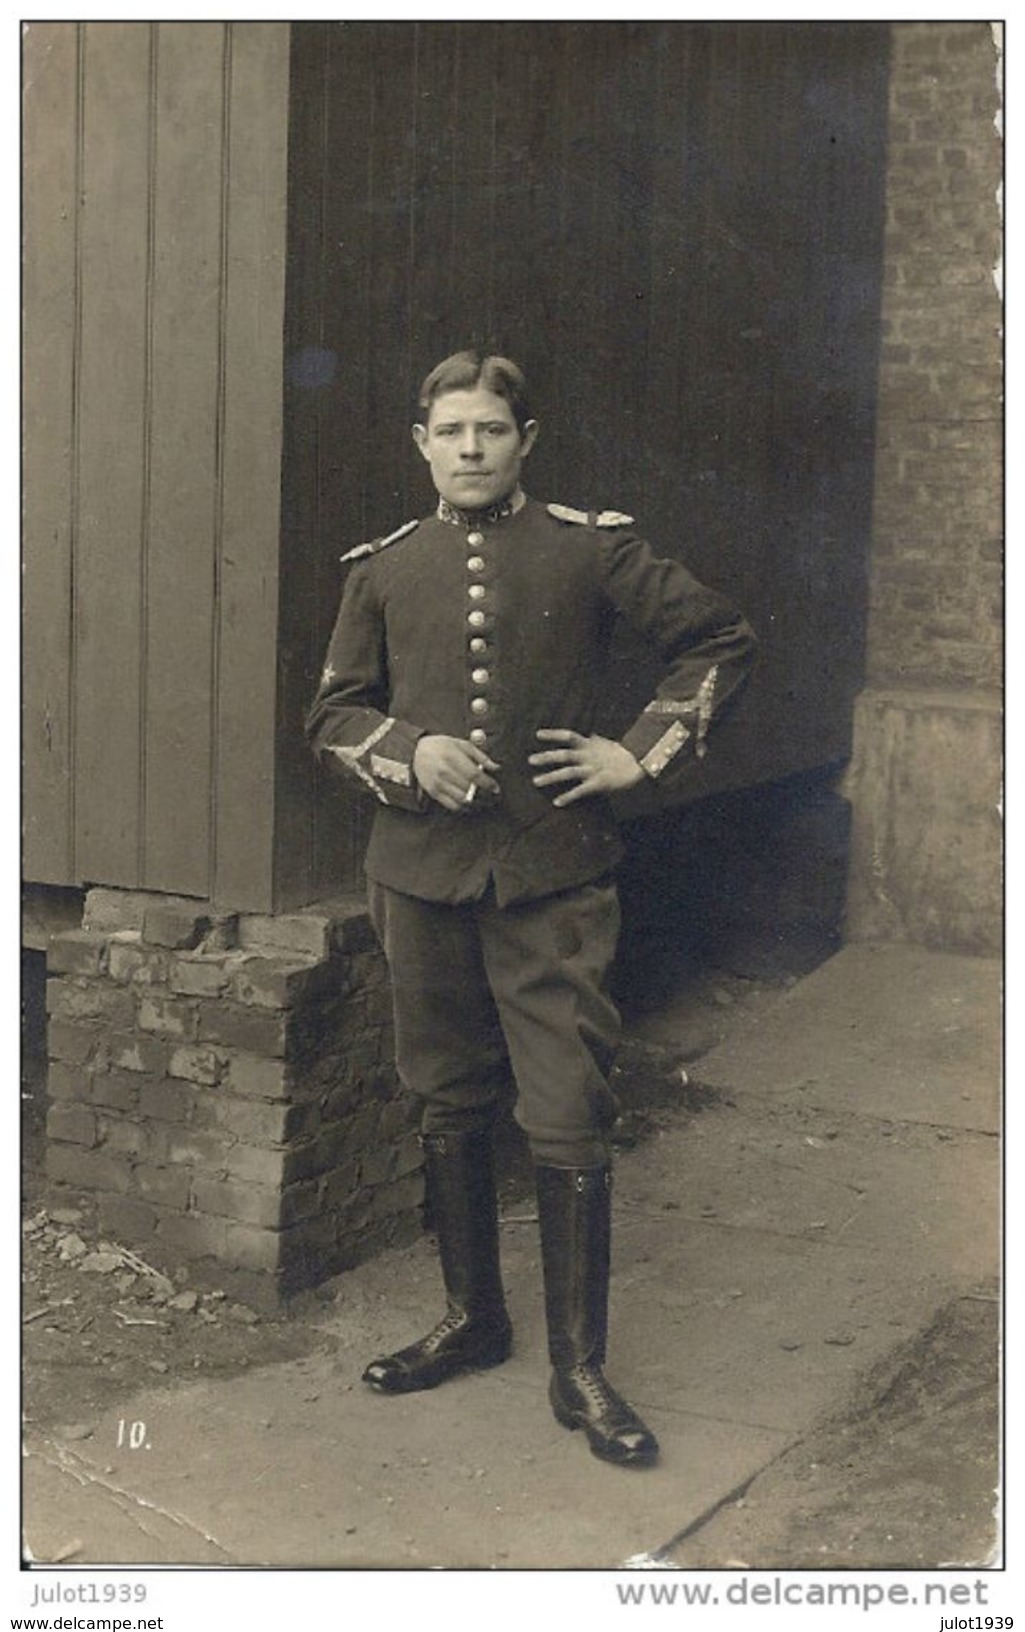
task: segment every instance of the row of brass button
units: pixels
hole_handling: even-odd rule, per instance
[[[488,643],[481,635],[471,634],[468,647],[473,657],[480,658],[488,653]],[[471,679],[475,687],[482,688],[490,684],[490,671],[484,666],[475,666],[471,673]],[[482,629],[486,622],[486,614],[481,608],[475,607],[468,613],[468,623],[471,631]],[[489,711],[489,703],[484,696],[474,696],[470,702],[471,713],[478,718],[483,718]],[[471,574],[483,572],[486,562],[480,554],[472,553],[466,563]],[[483,748],[487,745],[487,733],[482,727],[478,726],[470,731],[470,740],[477,746]],[[475,602],[482,601],[486,595],[486,586],[477,582],[469,585],[469,599]],[[467,537],[467,545],[473,551],[478,550],[485,540],[478,530],[472,530]]]

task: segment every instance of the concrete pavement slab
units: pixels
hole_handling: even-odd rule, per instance
[[[94,1560],[113,1560],[126,1564],[168,1564],[190,1562],[199,1565],[225,1565],[232,1561],[214,1541],[182,1516],[164,1510],[121,1482],[113,1465],[82,1454],[80,1447],[64,1444],[55,1436],[33,1433],[25,1445],[23,1471],[24,1539],[26,1562],[64,1562],[70,1569]]]
[[[746,1481],[786,1446],[786,1435],[712,1420],[652,1418],[666,1436],[666,1456],[655,1470],[625,1471],[605,1466],[590,1455],[581,1434],[571,1436],[555,1424],[548,1410],[540,1367],[527,1379],[516,1375],[527,1361],[453,1383],[435,1394],[389,1400],[343,1382],[334,1364],[320,1357],[314,1364],[276,1366],[226,1385],[202,1383],[180,1391],[138,1395],[131,1404],[132,1416],[146,1425],[146,1450],[116,1449],[118,1419],[110,1412],[73,1456],[83,1489],[92,1484],[96,1508],[66,1517],[82,1542],[75,1562],[140,1561],[139,1514],[153,1530],[153,1561],[345,1568],[613,1568],[635,1554],[654,1550],[714,1505],[723,1492]],[[54,1534],[45,1517],[52,1494],[39,1479],[68,1453],[50,1445],[50,1464],[31,1458],[27,1471],[27,1535],[41,1547]]]
[[[751,1095],[694,1119],[680,1139],[659,1137],[647,1147],[643,1167],[634,1164],[620,1174],[616,1190],[619,1226],[617,1262],[622,1263],[633,1236],[635,1219],[652,1217],[670,1225],[682,1242],[695,1226],[773,1234],[865,1249],[967,1282],[992,1278],[999,1260],[1000,1202],[1000,1152],[994,1136],[915,1125],[889,1127],[869,1118],[810,1115],[802,1105],[787,1108]],[[672,1241],[659,1251],[667,1267],[672,1263]]]
[[[860,1371],[908,1336],[931,1314],[944,1290],[939,1276],[921,1277],[911,1289],[880,1272],[878,1260],[860,1250],[750,1232],[732,1232],[696,1226],[687,1242],[674,1248],[676,1275],[667,1275],[664,1247],[652,1232],[650,1262],[616,1290],[610,1370],[638,1379],[633,1390],[639,1404],[658,1400],[685,1411],[796,1434],[845,1395]]]

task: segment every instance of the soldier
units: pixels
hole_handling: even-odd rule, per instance
[[[511,1353],[511,1330],[501,1282],[492,1146],[494,1113],[510,1077],[535,1166],[554,1415],[567,1428],[584,1428],[593,1454],[613,1463],[648,1466],[659,1454],[654,1435],[604,1377],[610,1248],[610,1132],[617,1110],[608,1082],[620,1025],[606,986],[620,921],[613,873],[622,852],[608,797],[704,752],[710,723],[747,674],[755,641],[745,620],[674,561],[657,558],[626,515],[535,503],[520,487],[521,469],[538,436],[520,369],[506,358],[461,352],[440,363],[423,382],[413,434],[439,495],[435,513],[356,549],[307,732],[320,758],[361,783],[379,801],[366,860],[371,912],[390,967],[399,1077],[423,1102],[422,1143],[447,1299],[445,1317],[426,1337],[367,1366],[363,1380],[385,1395],[429,1389],[462,1372],[497,1366]],[[613,625],[621,614],[648,639],[665,663],[659,691],[619,742],[594,733]]]

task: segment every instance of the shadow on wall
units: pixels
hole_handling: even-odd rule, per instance
[[[771,983],[805,975],[839,949],[843,920],[851,821],[849,803],[833,790],[839,765],[720,796],[629,824],[623,829],[628,851],[620,873],[623,927],[614,974],[615,995],[627,1018],[659,1008],[701,971],[713,968]]]

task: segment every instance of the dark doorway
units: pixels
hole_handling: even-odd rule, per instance
[[[748,611],[763,643],[758,678],[684,795],[687,802],[768,785],[842,762],[849,750],[853,699],[862,681],[880,281],[888,27],[879,23],[301,23],[293,26],[283,528],[283,637],[280,868],[295,899],[313,899],[359,879],[363,816],[356,802],[315,778],[299,730],[342,588],[341,553],[429,508],[426,473],[408,438],[416,383],[440,356],[471,342],[506,351],[526,366],[544,429],[529,472],[538,498],[630,511],[662,552],[677,556]],[[646,655],[625,641],[609,688],[608,727],[624,722],[651,693]],[[673,867],[673,846],[695,827],[664,812],[630,825],[632,849],[654,846],[640,873]]]

